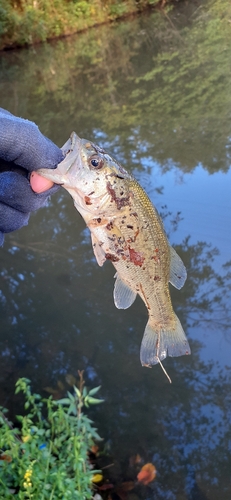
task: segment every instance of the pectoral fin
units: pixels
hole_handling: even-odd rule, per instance
[[[93,233],[91,233],[92,245],[95,257],[97,262],[99,266],[103,266],[104,263],[106,259],[104,250],[103,249],[99,242]]]
[[[170,246],[170,276],[169,281],[175,288],[180,289],[182,288],[184,284],[187,277],[187,272],[185,267],[181,259],[174,249]]]
[[[117,272],[115,276],[116,277],[116,281],[115,282],[113,295],[114,297],[115,306],[119,309],[126,309],[130,307],[133,303],[135,299],[137,294],[131,290],[129,286],[125,284],[119,276]]]

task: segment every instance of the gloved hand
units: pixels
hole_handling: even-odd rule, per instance
[[[41,133],[35,123],[21,118],[16,117],[4,109],[0,108],[0,245],[2,245],[4,238],[4,234],[20,228],[28,223],[30,213],[45,205],[48,197],[60,188],[56,185],[44,192],[39,194],[34,193],[30,187],[29,176],[30,172],[35,171],[40,168],[55,168],[59,162],[63,160],[63,153],[56,145]]]

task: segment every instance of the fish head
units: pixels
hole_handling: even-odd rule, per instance
[[[56,168],[52,169],[43,168],[36,171],[46,179],[48,179],[57,184],[63,185],[65,187],[72,184],[72,180],[74,181],[75,176],[79,170],[81,165],[81,154],[80,156],[81,148],[81,139],[73,132],[68,140],[61,149],[64,156],[64,160],[58,164]]]
[[[63,161],[59,163],[56,169],[41,169],[36,172],[57,184],[62,185],[72,196],[76,200],[76,196],[83,198],[88,201],[89,205],[94,204],[94,200],[104,199],[108,194],[108,183],[112,184],[123,179],[131,179],[131,177],[125,169],[115,160],[99,146],[88,140],[79,138],[74,131],[69,139],[64,145],[62,149],[65,157]]]
[[[89,140],[81,139],[80,153],[81,159],[82,168],[84,171],[84,175],[88,180],[92,187],[95,187],[98,194],[103,190],[105,190],[105,187],[108,181],[112,181],[113,178],[119,179],[123,179],[130,178],[130,176],[125,169],[102,148]]]

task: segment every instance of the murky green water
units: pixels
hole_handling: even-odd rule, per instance
[[[139,298],[128,311],[119,311],[114,306],[112,296],[114,270],[109,262],[99,269],[93,256],[89,235],[68,194],[61,190],[53,197],[48,206],[31,217],[29,226],[7,236],[1,255],[0,403],[15,413],[19,403],[13,394],[15,381],[22,375],[30,378],[36,391],[48,386],[58,389],[58,381],[65,382],[66,374],[76,375],[78,369],[84,369],[86,382],[91,386],[102,385],[101,395],[106,401],[92,413],[115,465],[110,471],[110,481],[134,479],[135,471],[129,468],[129,459],[138,453],[145,462],[154,462],[158,472],[155,482],[130,494],[128,499],[203,500],[230,499],[231,435],[230,363],[231,334],[230,321],[231,259],[230,215],[231,71],[231,31],[229,2],[218,0],[182,5],[166,16],[160,13],[146,14],[128,21],[92,30],[85,34],[34,48],[0,54],[0,105],[19,115],[34,120],[43,132],[61,147],[73,129],[81,136],[94,140],[110,151],[126,168],[134,173],[162,214],[171,243],[176,246],[188,269],[188,279],[182,291],[171,290],[174,307],[189,337],[192,356],[166,360],[165,365],[173,381],[171,386],[158,365],[149,370],[140,366],[139,349],[147,317],[146,309]]]

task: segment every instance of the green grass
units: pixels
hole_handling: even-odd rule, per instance
[[[69,35],[88,28],[95,25],[111,21],[130,14],[138,12],[143,9],[157,5],[160,0],[56,0],[0,0],[0,48],[1,49],[33,44],[57,37]]]

